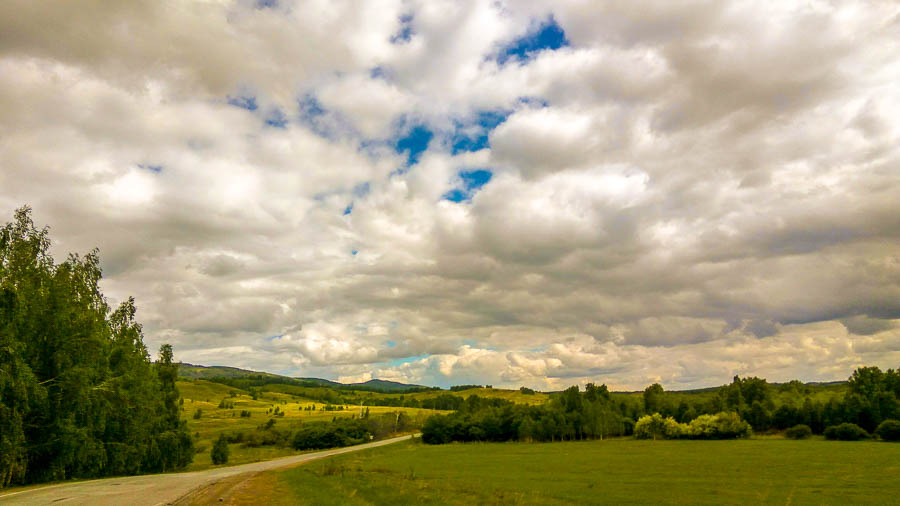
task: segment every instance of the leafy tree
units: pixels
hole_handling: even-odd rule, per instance
[[[218,465],[227,463],[230,455],[230,451],[227,439],[224,434],[220,434],[219,438],[215,442],[211,451],[211,460],[214,465]]]
[[[59,265],[51,257],[48,230],[35,228],[29,207],[16,210],[14,221],[0,228],[0,486],[79,477],[83,478],[171,469],[185,466],[193,456],[192,441],[178,415],[173,374],[167,383],[165,371],[151,366],[139,324],[134,320],[135,304],[130,298],[112,313],[99,287],[101,276],[99,253],[95,250],[83,256],[71,254]]]
[[[654,383],[646,388],[643,393],[644,409],[646,414],[657,413],[661,411],[664,389],[659,383]]]

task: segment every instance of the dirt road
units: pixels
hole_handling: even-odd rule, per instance
[[[78,505],[122,505],[135,506],[171,504],[195,490],[233,476],[286,467],[316,459],[394,443],[412,438],[408,435],[385,440],[349,447],[281,458],[262,462],[195,472],[150,475],[104,479],[47,486],[6,493],[0,492],[0,504],[19,504],[38,505],[51,504]]]

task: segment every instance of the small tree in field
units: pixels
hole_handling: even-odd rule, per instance
[[[218,465],[227,463],[230,453],[228,442],[223,433],[219,437],[215,442],[211,451],[211,457],[213,464]]]

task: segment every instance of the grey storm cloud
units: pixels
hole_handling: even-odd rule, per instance
[[[595,380],[631,390],[659,380],[668,388],[714,385],[742,373],[777,379],[831,380],[845,378],[859,364],[895,367],[900,357],[900,184],[900,8],[893,2],[557,2],[545,7],[490,1],[282,2],[267,7],[245,0],[82,2],[12,0],[0,8],[0,212],[31,204],[37,223],[50,225],[55,255],[100,248],[106,292],[113,303],[134,294],[150,348],[171,341],[181,360],[348,380],[381,378],[429,384],[480,383],[553,389]],[[551,21],[559,25],[568,44],[500,58]],[[490,180],[472,183],[475,170],[490,171]]]

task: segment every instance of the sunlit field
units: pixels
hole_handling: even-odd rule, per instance
[[[637,441],[629,438],[602,441],[538,444],[523,443],[426,445],[419,443],[406,443],[333,458],[274,473],[278,496],[269,498],[274,503],[321,504],[769,504],[900,504],[900,444],[873,442],[792,441],[780,439],[716,441]]]
[[[332,405],[333,411],[324,411],[326,404],[281,392],[261,391],[255,401],[249,392],[213,382],[198,380],[194,381],[179,381],[177,385],[183,401],[182,418],[187,421],[190,433],[195,436],[195,446],[199,450],[187,471],[200,470],[212,467],[210,452],[213,443],[220,433],[252,430],[274,418],[278,428],[298,429],[303,423],[329,421],[336,417],[357,417],[366,407],[347,405]],[[291,449],[274,446],[251,448],[238,444],[231,444],[228,465],[247,463],[300,453]],[[414,418],[423,418],[435,413],[446,412],[414,408],[369,406],[370,415],[401,411]],[[222,400],[233,404],[233,408],[218,408]],[[241,417],[241,411],[250,411],[251,417]],[[284,416],[277,416],[273,414],[276,407]],[[194,419],[197,409],[201,410],[200,418]]]

